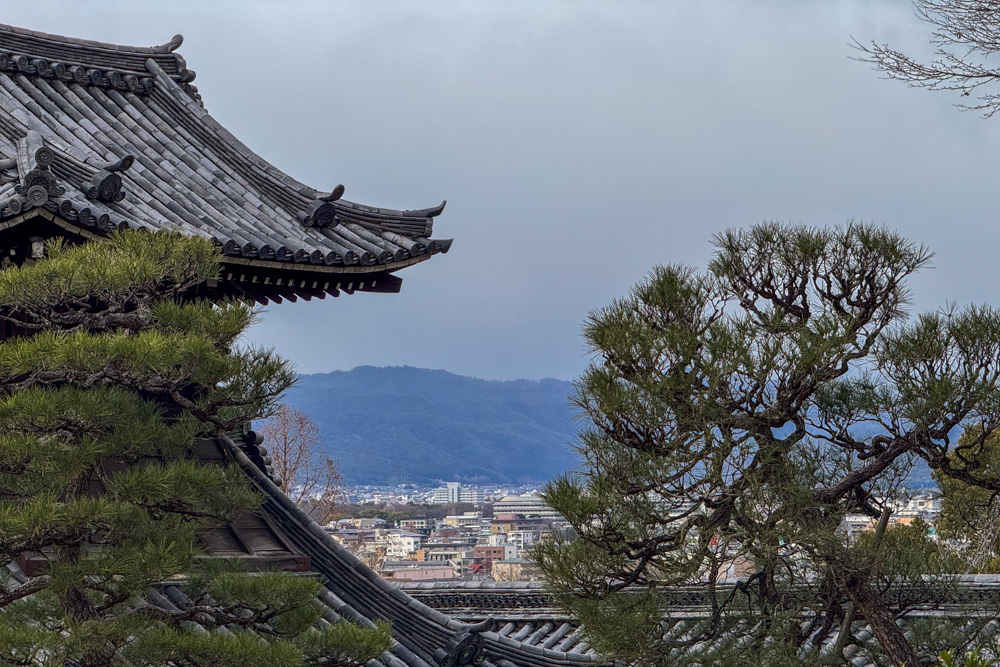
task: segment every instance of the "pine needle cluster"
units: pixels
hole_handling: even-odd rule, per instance
[[[257,315],[251,305],[235,300],[212,303],[192,298],[193,288],[219,273],[218,256],[208,240],[177,235],[122,232],[102,241],[75,246],[53,241],[41,261],[0,271],[0,317],[13,334],[0,344],[0,562],[23,564],[34,576],[19,584],[9,576],[0,577],[0,665],[81,665],[261,666],[354,665],[378,655],[390,642],[388,629],[336,624],[322,629],[318,580],[281,573],[246,573],[203,556],[197,535],[258,506],[262,500],[239,469],[200,462],[190,455],[197,441],[235,434],[248,422],[274,414],[282,392],[295,380],[291,367],[271,351],[239,344],[240,336]],[[156,604],[165,581],[187,596],[185,605]]]
[[[909,318],[907,278],[930,262],[930,251],[884,228],[861,224],[825,229],[769,223],[720,234],[707,272],[683,266],[658,267],[628,295],[591,315],[583,332],[595,360],[577,381],[574,399],[584,421],[578,445],[585,466],[548,484],[544,498],[573,525],[575,537],[540,544],[533,553],[553,589],[582,622],[596,648],[637,665],[714,664],[822,664],[836,659],[825,653],[851,604],[870,626],[880,651],[891,664],[925,665],[936,657],[906,637],[895,622],[902,603],[885,594],[888,580],[956,565],[932,551],[925,537],[889,535],[879,551],[850,544],[839,527],[847,513],[860,513],[876,521],[889,507],[914,459],[923,459],[940,477],[997,496],[1000,480],[988,443],[1000,426],[1000,312],[985,306],[954,307]],[[671,621],[668,592],[686,584],[700,588],[710,617],[688,627]],[[897,543],[913,545],[908,557],[887,557]]]

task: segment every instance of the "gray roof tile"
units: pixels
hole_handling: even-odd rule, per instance
[[[67,188],[66,197],[54,197],[50,211],[72,211],[70,222],[77,222],[81,208],[109,216],[104,230],[120,227],[172,230],[214,238],[227,256],[287,264],[310,264],[325,272],[366,273],[393,271],[449,250],[451,240],[430,239],[434,219],[445,205],[406,211],[368,206],[341,199],[327,204],[335,214],[332,227],[308,227],[302,221],[327,193],[302,184],[256,155],[208,114],[189,85],[192,75],[175,50],[179,38],[159,47],[125,47],[61,37],[0,25],[0,155],[12,155],[29,128],[38,130],[45,144],[60,156],[59,182]],[[135,164],[121,175],[124,201],[97,202],[81,190],[81,177],[98,172],[87,164],[133,155]],[[16,56],[82,65],[105,74],[99,85],[53,67],[40,71]],[[151,85],[133,89],[119,80],[136,75],[149,80]],[[23,178],[35,165],[21,162],[14,177]],[[21,213],[10,206],[7,218]]]
[[[484,638],[487,656],[496,666],[507,660],[521,667],[562,667],[607,664],[591,653],[553,650],[546,640],[554,634],[565,635],[570,629],[565,618],[550,616],[523,631],[523,637],[531,636],[532,642],[521,642],[499,633],[483,629],[433,608],[407,594],[405,590],[390,585],[349,552],[291,502],[260,469],[256,467],[236,445],[229,442],[230,451],[266,498],[263,509],[285,532],[296,548],[310,557],[313,569],[325,578],[329,592],[323,600],[340,615],[352,620],[363,622],[381,618],[390,620],[398,646],[393,653],[409,667],[422,667],[423,663],[436,666],[435,651],[444,647],[448,641],[467,632],[477,632]],[[540,591],[535,584],[528,589],[536,597]],[[430,593],[436,592],[432,585],[417,584],[432,587],[422,589]],[[506,587],[516,595],[520,589]],[[490,614],[476,622],[490,619]]]

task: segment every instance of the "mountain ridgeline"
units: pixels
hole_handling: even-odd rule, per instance
[[[439,480],[490,483],[535,483],[577,466],[578,457],[572,448],[577,428],[574,408],[569,405],[570,382],[551,379],[540,380],[490,381],[456,375],[446,371],[403,367],[380,368],[365,366],[348,371],[302,375],[298,384],[287,392],[287,403],[307,413],[318,424],[328,455],[339,463],[347,484],[379,484],[395,480],[430,484]],[[933,485],[927,465],[919,461],[909,474],[908,485],[918,487]]]
[[[577,465],[577,456],[571,447],[577,428],[568,398],[572,383],[553,379],[539,380],[490,381],[455,375],[446,371],[401,367],[378,368],[366,366],[347,371],[304,375],[286,395],[287,403],[309,415],[318,424],[328,455],[338,462],[347,484],[379,484],[395,479],[427,484],[438,480],[493,483],[529,483],[543,481]]]

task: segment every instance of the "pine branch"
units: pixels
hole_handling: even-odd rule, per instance
[[[14,602],[46,589],[49,584],[49,576],[41,575],[30,579],[26,582],[12,588],[4,589],[0,589],[0,609],[9,605]]]

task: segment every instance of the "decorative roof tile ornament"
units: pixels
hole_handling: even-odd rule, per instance
[[[19,143],[19,150],[27,167],[27,171],[14,188],[15,196],[10,198],[3,207],[17,213],[29,209],[42,207],[48,203],[50,197],[57,197],[65,193],[65,189],[58,184],[54,175],[49,169],[54,160],[54,152],[44,142],[40,134],[34,130],[29,130]]]
[[[126,155],[120,159],[115,161],[99,163],[95,165],[98,170],[86,185],[84,191],[88,199],[97,199],[104,202],[113,203],[120,202],[125,199],[125,194],[122,190],[122,179],[118,172],[125,172],[134,164],[134,156]]]
[[[450,639],[444,648],[435,651],[435,659],[441,667],[469,667],[482,665],[485,661],[485,640],[480,635],[470,632],[465,632]]]
[[[336,209],[331,202],[341,199],[345,191],[344,185],[338,184],[330,194],[320,196],[296,217],[307,227],[326,227],[333,228],[338,224]]]

